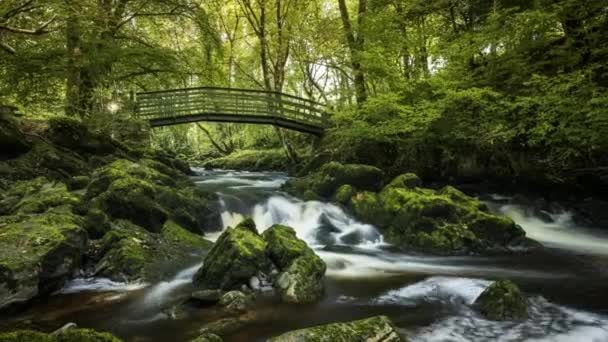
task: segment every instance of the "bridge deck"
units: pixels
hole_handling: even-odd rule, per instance
[[[326,126],[325,112],[322,105],[312,101],[282,93],[251,90],[208,87],[137,93],[136,110],[138,116],[149,121],[153,127],[163,126],[202,121],[219,122],[230,122],[260,124],[271,124],[277,126],[317,135],[322,134]]]

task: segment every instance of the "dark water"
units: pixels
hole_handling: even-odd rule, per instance
[[[390,316],[402,332],[412,341],[608,341],[608,236],[601,231],[576,226],[568,213],[548,213],[541,217],[529,208],[512,204],[509,199],[493,196],[489,203],[493,210],[509,215],[525,228],[529,235],[549,246],[547,250],[519,256],[497,257],[438,257],[395,253],[374,227],[358,222],[334,205],[318,202],[303,202],[281,193],[278,188],[287,177],[280,173],[211,172],[195,178],[199,185],[220,193],[224,209],[223,218],[225,226],[237,224],[244,215],[252,215],[261,230],[277,222],[290,225],[315,249],[328,265],[325,299],[313,305],[295,306],[282,304],[272,297],[261,297],[255,309],[242,317],[243,326],[237,333],[226,337],[226,341],[260,341],[289,330],[325,323],[351,320],[382,314]],[[118,284],[98,279],[69,283],[63,292],[35,303],[24,314],[3,318],[0,327],[4,330],[31,324],[51,331],[68,322],[114,333],[127,341],[186,341],[197,336],[201,327],[222,317],[222,313],[209,308],[174,308],[190,291],[190,278],[201,264],[194,264],[161,284]],[[519,284],[530,299],[530,318],[523,322],[493,322],[482,319],[471,308],[471,304],[493,279],[509,278]]]

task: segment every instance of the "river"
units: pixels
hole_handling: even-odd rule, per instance
[[[375,227],[357,221],[339,207],[328,203],[302,201],[282,193],[279,186],[288,178],[284,173],[211,171],[198,170],[200,174],[193,178],[196,183],[219,194],[223,210],[222,219],[224,227],[233,226],[246,216],[252,216],[261,231],[278,222],[290,226],[327,262],[326,297],[315,305],[295,306],[281,304],[270,298],[262,298],[255,309],[255,322],[226,337],[226,341],[260,341],[289,330],[325,323],[357,319],[379,314],[387,314],[411,341],[608,341],[608,235],[602,231],[577,226],[568,212],[538,214],[531,208],[515,203],[508,197],[488,194],[486,202],[492,210],[510,216],[525,229],[528,235],[547,246],[544,250],[519,256],[487,257],[474,256],[440,257],[401,253],[385,242]],[[176,271],[174,278],[157,284],[122,284],[103,279],[75,279],[56,295],[34,302],[26,312],[3,322],[17,326],[21,322],[32,322],[42,327],[56,327],[67,322],[111,332],[128,341],[185,341],[196,336],[202,324],[217,319],[217,313],[211,310],[176,310],[172,307],[191,291],[191,278],[201,264],[202,257],[188,269]],[[530,301],[530,318],[522,322],[493,322],[482,319],[470,308],[475,299],[493,279],[510,278],[524,290]],[[207,235],[211,240],[220,236],[218,232]]]

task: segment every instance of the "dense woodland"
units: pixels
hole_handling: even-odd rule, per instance
[[[446,175],[539,178],[539,169],[555,182],[583,175],[596,179],[605,173],[608,123],[607,104],[608,10],[604,1],[560,0],[517,1],[507,0],[437,0],[433,1],[371,0],[229,0],[110,0],[88,1],[50,0],[5,0],[0,3],[1,89],[2,103],[16,106],[28,117],[71,115],[102,125],[125,113],[117,103],[126,99],[128,92],[202,86],[214,86],[274,90],[309,98],[327,105],[335,129],[326,134],[320,147],[337,159],[370,163],[398,171],[409,167],[432,178],[438,169]],[[284,148],[290,161],[301,161],[301,154],[309,155],[312,138],[268,127],[206,124],[156,130],[154,143],[165,149],[191,157],[226,155],[241,149]]]
[[[0,0],[0,341],[140,341],[245,342],[254,341],[446,341],[522,341],[526,340],[595,341],[608,339],[608,234],[608,2],[604,0]],[[154,122],[137,114],[146,92],[197,87],[233,88],[263,91],[264,111],[285,93],[324,107],[328,127],[317,127],[319,136],[267,125],[201,122],[153,128]],[[76,325],[116,334],[76,329]]]

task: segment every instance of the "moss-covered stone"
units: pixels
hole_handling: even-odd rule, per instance
[[[365,190],[376,191],[380,190],[382,184],[383,174],[381,170],[375,167],[367,165],[351,164],[342,164],[335,162],[331,162],[324,165],[317,171],[303,177],[290,179],[283,188],[290,193],[297,196],[301,196],[308,191],[311,191],[321,198],[330,199],[339,187],[345,184],[350,184],[358,189]]]
[[[126,220],[117,220],[111,223],[111,229],[104,235],[99,244],[99,249],[97,253],[96,274],[118,281],[129,281],[140,279],[147,281],[153,281],[158,280],[164,276],[173,275],[162,269],[162,265],[168,262],[182,265],[179,267],[185,267],[191,264],[191,254],[198,254],[211,248],[212,243],[200,235],[192,233],[171,220],[166,222],[163,226],[160,233],[153,233]]]
[[[222,338],[219,336],[215,334],[207,333],[208,334],[204,334],[193,340],[190,342],[223,342]]]
[[[57,334],[48,334],[32,331],[18,331],[4,334],[0,334],[0,342],[121,342],[121,340],[108,333],[102,333],[87,329],[70,329]]]
[[[247,310],[252,306],[254,299],[252,295],[244,293],[240,291],[229,291],[221,296],[219,300],[219,305],[223,306],[228,310],[234,312],[243,312]]]
[[[333,201],[334,201],[341,204],[348,204],[350,200],[357,192],[357,190],[352,185],[348,184],[344,184],[337,189],[333,197]]]
[[[292,228],[280,225],[275,225],[264,232],[263,236],[267,243],[267,254],[280,271],[275,287],[278,289],[283,301],[290,303],[308,303],[316,301],[322,296],[324,289],[324,285],[323,278],[326,270],[326,266],[322,259],[316,255],[312,249],[302,240],[297,237],[295,232]]]
[[[243,226],[239,225],[234,228],[228,228],[218,239],[206,258],[202,267],[197,273],[194,278],[194,282],[203,288],[210,289],[222,289],[226,290],[237,289],[244,285],[248,284],[250,279],[255,276],[260,272],[269,273],[271,268],[271,264],[266,256],[266,242],[257,233],[252,231],[250,225],[246,222]]]
[[[528,304],[526,298],[521,292],[517,285],[510,281],[506,280],[501,280],[493,283],[486,289],[482,293],[476,300],[474,304],[483,316],[491,320],[525,320],[528,316]]]
[[[421,187],[422,183],[421,179],[415,174],[411,173],[406,173],[400,175],[396,177],[387,185],[386,184],[386,188],[394,187],[401,188],[412,188]]]
[[[71,275],[81,266],[81,259],[86,247],[87,237],[81,218],[75,215],[66,207],[57,207],[36,215],[21,215],[0,217],[0,308],[13,304],[27,301],[34,297],[58,290]]]
[[[62,206],[67,206],[72,207],[80,202],[79,198],[69,192],[65,184],[58,182],[51,182],[42,176],[34,180],[18,182],[12,186],[9,190],[0,195],[0,214],[8,215],[11,214],[33,214],[42,213],[53,207]]]
[[[351,322],[330,324],[302,329],[290,332],[270,339],[269,342],[334,342],[338,341],[377,342],[399,342],[406,341],[398,333],[389,318],[385,316],[377,316],[370,318]]]
[[[69,179],[67,185],[68,183],[68,188],[72,191],[81,190],[86,188],[90,181],[90,177],[88,176],[74,176]]]
[[[506,250],[512,243],[516,243],[525,237],[525,232],[509,218],[488,213],[485,205],[450,186],[445,187],[437,191],[420,187],[416,175],[406,174],[398,177],[390,183],[379,193],[367,192],[360,192],[351,198],[350,205],[357,217],[366,222],[370,222],[381,229],[387,241],[403,247],[440,254],[457,254],[471,252],[483,252],[501,250]]]
[[[196,187],[186,179],[181,179],[169,171],[160,172],[167,166],[158,167],[161,171],[145,165],[155,163],[149,162],[135,163],[127,160],[118,160],[94,172],[92,181],[87,188],[86,197],[93,205],[117,219],[126,219],[153,232],[159,232],[168,219],[172,219],[181,226],[195,233],[201,233],[210,226],[215,226],[219,220],[219,213],[212,211],[213,196]]]

